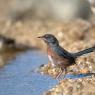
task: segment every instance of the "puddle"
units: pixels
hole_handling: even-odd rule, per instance
[[[31,51],[27,51],[23,53],[19,54],[17,54],[17,55],[13,60],[9,61],[8,65],[4,66],[4,68],[0,69],[0,95],[42,95],[43,93],[44,92],[55,86],[58,82],[57,80],[53,79],[52,78],[48,76],[42,75],[38,73],[30,72],[33,70],[36,68],[37,68],[42,64],[48,63],[48,60],[47,55],[46,55],[43,53],[39,51],[34,51],[35,50]],[[67,78],[73,78],[73,79],[86,77],[91,76],[91,74],[87,74],[71,75],[68,74],[64,77]]]
[[[30,71],[38,67],[42,64],[44,64],[48,62],[47,56],[41,52],[37,51],[38,52],[34,51],[28,51],[17,55],[15,59],[11,60],[8,65],[7,64],[4,68],[0,69],[0,95],[42,95],[44,91],[45,91],[53,87],[57,82],[58,81],[51,78],[50,77],[35,73],[31,72]]]
[[[93,75],[95,74],[93,73],[86,73],[82,74],[83,73],[75,75],[73,74],[68,74],[63,78],[66,79],[76,79],[89,77],[89,78]]]

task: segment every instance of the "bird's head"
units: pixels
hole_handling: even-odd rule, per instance
[[[49,45],[58,45],[59,43],[55,36],[51,34],[46,34],[37,38],[40,38],[46,43]]]

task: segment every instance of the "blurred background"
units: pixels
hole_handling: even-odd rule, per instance
[[[60,41],[62,38],[62,43],[64,38],[65,41],[66,36],[65,38],[66,35],[69,35],[73,37],[67,37],[76,40],[73,38],[77,38],[77,40],[81,36],[83,36],[87,34],[85,33],[90,31],[90,29],[94,28],[94,7],[95,1],[93,0],[48,0],[50,1],[42,0],[6,0],[1,0],[0,13],[1,11],[0,18],[0,34],[8,37],[14,39],[17,43],[21,43],[26,45],[34,47],[42,48],[44,47],[43,43],[39,41],[36,37],[40,35],[42,35],[46,33],[51,33],[56,34],[57,38],[58,36]],[[69,40],[70,39],[66,39],[66,42]],[[77,35],[79,37],[76,37],[76,33]],[[64,37],[63,34],[65,34],[65,35]]]
[[[71,42],[74,38],[74,40],[79,38],[80,40],[81,36],[83,36],[87,34],[86,32],[88,32],[93,28],[94,30],[94,7],[95,1],[93,0],[53,0],[46,1],[46,0],[7,0],[1,0],[0,13],[1,11],[0,18],[0,34],[6,36],[15,40],[17,44],[18,43],[21,43],[25,45],[31,46],[33,47],[44,48],[44,47],[43,43],[39,41],[36,37],[40,35],[42,35],[46,33],[51,33],[56,35],[62,43],[66,44],[66,42],[70,39]],[[68,35],[69,35],[67,39],[66,37],[67,37],[66,35]],[[79,37],[76,37],[76,33],[77,35]],[[65,37],[62,35],[65,34]],[[62,41],[65,40],[67,41]],[[72,37],[69,37],[70,36]]]
[[[92,46],[95,45],[95,0],[0,0],[0,67],[5,67],[6,72],[9,67],[6,67],[5,64],[10,63],[16,63],[17,61],[17,64],[21,63],[22,65],[21,66],[24,67],[23,64],[26,64],[28,62],[32,64],[31,66],[29,65],[25,65],[28,69],[33,67],[35,62],[39,65],[36,66],[42,65],[40,64],[44,62],[48,63],[46,55],[46,46],[43,41],[40,41],[37,37],[45,34],[48,33],[52,34],[56,36],[60,42],[60,45],[70,52],[76,52],[78,51]],[[80,91],[82,90],[77,91],[77,89],[76,88],[72,94],[69,93],[70,91],[67,93],[69,87],[65,88],[62,85],[62,91],[60,91],[60,94],[55,94],[51,92],[49,94],[47,93],[44,95],[63,95],[62,93],[63,90],[66,89],[64,92],[65,93],[64,95],[90,95],[89,92],[92,95],[95,95],[95,91],[91,89],[95,89],[95,78],[92,79],[94,80],[90,82],[92,83],[85,82],[85,86],[87,83],[89,88],[85,88],[84,84],[81,83],[80,89],[83,85],[83,92]],[[86,56],[79,59],[80,63],[86,62],[88,64],[82,64],[82,68],[86,68],[89,71],[94,71],[95,69],[95,53],[91,54],[93,55]],[[5,94],[3,91],[0,91],[1,92],[2,92],[0,95],[8,95],[7,90]],[[20,53],[21,55],[22,53],[22,60],[18,57]],[[34,61],[36,57],[41,61]],[[42,61],[44,54],[46,59]],[[13,64],[11,68],[16,68]],[[25,53],[26,52],[26,51],[30,51],[31,53]],[[13,94],[16,95],[21,95],[21,93],[17,93],[19,94]],[[1,70],[0,74],[1,73],[6,74]],[[14,69],[18,72],[18,68]],[[90,89],[87,93],[86,89]],[[39,95],[43,95],[39,91]],[[32,92],[32,95],[37,95],[37,93],[33,94]],[[77,81],[76,85],[80,82],[78,81]],[[36,56],[39,55],[40,57],[40,58]],[[11,62],[10,61],[10,60],[15,60]],[[30,95],[31,90],[29,93],[28,95]],[[74,89],[72,84],[72,89]],[[23,52],[26,54],[23,55]],[[30,55],[31,56],[33,57],[31,59]],[[65,84],[67,85],[68,84],[69,82]],[[45,88],[46,87],[47,89],[47,86],[43,87]],[[58,90],[61,87],[59,86]],[[39,49],[40,51],[40,55],[39,53]],[[29,79],[30,81],[30,77],[29,75]],[[26,58],[29,57],[29,59]],[[20,78],[23,79],[23,78],[24,77]],[[5,80],[4,83],[6,83]],[[89,87],[93,86],[92,87],[92,88]],[[12,92],[9,90],[8,90],[8,91]],[[40,88],[38,85],[37,86]],[[50,86],[52,85],[47,85]],[[82,93],[84,94],[79,94]]]

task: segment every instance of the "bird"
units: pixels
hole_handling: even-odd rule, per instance
[[[46,34],[42,36],[37,37],[40,38],[47,44],[47,54],[50,62],[53,68],[54,67],[58,67],[62,70],[56,75],[56,77],[54,78],[59,79],[62,75],[64,71],[64,77],[67,73],[67,68],[72,65],[76,64],[76,59],[81,56],[95,51],[95,46],[93,46],[89,48],[82,50],[78,52],[72,53],[73,52],[69,52],[62,47],[60,46],[59,42],[55,36],[51,34]]]

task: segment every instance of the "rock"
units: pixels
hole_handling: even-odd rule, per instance
[[[91,5],[95,7],[95,0],[87,0],[89,1]]]
[[[86,78],[74,80],[70,79],[68,80],[64,80],[62,81],[57,85],[42,95],[91,95],[89,94],[94,95],[95,95],[95,90],[94,92],[95,86],[95,77],[91,77],[93,78]]]
[[[77,18],[88,19],[89,17],[92,13],[89,2],[86,0],[16,0],[16,1],[13,5],[10,10],[9,17],[12,21],[15,21],[24,19],[35,18],[39,18],[44,20],[45,19],[49,19],[61,21],[69,21]]]
[[[90,2],[91,6],[91,8],[94,14],[95,14],[95,0],[87,0]]]

